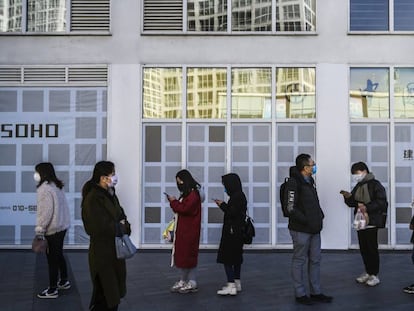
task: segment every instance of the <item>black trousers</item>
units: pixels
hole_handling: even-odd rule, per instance
[[[358,238],[359,242],[360,250],[365,267],[366,271],[369,275],[377,275],[379,272],[379,267],[380,261],[378,249],[378,228],[370,228],[358,231]]]
[[[59,277],[60,275],[60,280],[65,281],[68,279],[67,267],[65,258],[63,254],[63,244],[66,232],[66,230],[55,233],[56,234],[45,236],[48,242],[48,252],[46,253],[47,257],[49,274],[49,288],[56,288],[58,283]]]
[[[110,308],[107,305],[106,300],[104,295],[104,291],[99,277],[96,277],[94,284],[93,293],[89,309],[91,311],[117,311],[118,309],[118,305],[114,307]]]

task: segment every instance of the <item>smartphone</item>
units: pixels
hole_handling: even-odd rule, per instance
[[[214,201],[218,200],[220,200],[216,198],[212,198],[210,199]]]
[[[167,197],[171,196],[167,193],[165,192],[164,192],[162,193]]]

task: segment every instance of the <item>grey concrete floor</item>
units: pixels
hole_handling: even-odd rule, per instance
[[[159,311],[192,310],[225,311],[305,310],[398,310],[414,310],[414,294],[403,293],[402,288],[414,282],[414,268],[408,251],[382,251],[380,274],[381,284],[373,288],[355,283],[355,277],[363,271],[362,261],[358,251],[323,251],[321,274],[323,293],[334,296],[332,304],[318,304],[311,306],[304,306],[295,304],[290,273],[291,251],[250,251],[245,253],[242,269],[242,283],[243,291],[235,297],[220,297],[215,293],[226,281],[223,267],[215,262],[216,255],[215,251],[201,251],[199,256],[198,277],[199,292],[190,294],[171,294],[168,289],[178,278],[178,272],[169,266],[170,256],[168,251],[147,251],[140,250],[138,254],[127,262],[128,277],[127,281],[128,293],[120,304],[119,311]],[[58,299],[38,299],[35,295],[47,286],[47,266],[45,256],[36,255],[30,251],[14,250],[0,250],[0,311],[22,311],[37,310],[46,311],[87,310],[92,289],[88,270],[87,251],[66,250],[72,284],[72,288],[62,292]]]

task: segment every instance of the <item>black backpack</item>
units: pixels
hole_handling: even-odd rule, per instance
[[[243,239],[244,244],[252,244],[253,239],[255,236],[255,228],[253,222],[254,222],[252,218],[247,215],[245,217],[244,224],[242,229]]]
[[[284,182],[281,184],[280,189],[280,201],[283,214],[284,217],[289,217],[295,207],[295,206],[297,202],[297,183],[295,179],[291,177],[286,177]]]

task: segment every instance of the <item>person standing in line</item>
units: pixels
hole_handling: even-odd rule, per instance
[[[116,227],[119,226],[124,233],[131,234],[130,225],[115,193],[115,186],[119,180],[115,172],[115,167],[113,163],[109,161],[101,161],[96,163],[93,172],[92,178],[84,184],[82,191],[82,219],[86,233],[90,236],[89,255],[89,266],[91,278],[93,285],[93,291],[90,303],[89,310],[98,311],[116,311],[120,303],[120,299],[126,295],[126,265],[124,259],[118,259],[116,255],[115,245]]]
[[[181,273],[180,280],[175,283],[170,289],[171,292],[183,294],[197,292],[198,290],[196,275],[196,270],[198,261],[199,245],[201,226],[201,200],[199,190],[201,186],[192,176],[190,172],[186,169],[179,171],[176,175],[176,179],[177,187],[181,194],[178,199],[174,196],[166,195],[171,208],[175,214],[175,224],[171,266],[177,267]]]
[[[376,286],[381,282],[378,277],[380,261],[378,249],[378,228],[385,228],[388,203],[385,190],[382,185],[369,170],[367,165],[363,162],[356,162],[351,167],[351,172],[353,180],[357,183],[350,193],[346,191],[341,190],[346,205],[354,208],[354,216],[359,211],[366,216],[364,217],[368,220],[364,228],[359,229],[357,232],[361,255],[365,266],[365,272],[356,278],[356,282],[370,286]]]
[[[321,240],[320,233],[322,229],[324,215],[320,206],[315,183],[312,175],[316,173],[316,164],[309,154],[299,154],[296,159],[296,166],[290,167],[290,177],[296,181],[296,189],[295,194],[297,202],[290,213],[288,226],[293,243],[293,254],[291,270],[295,290],[296,302],[305,305],[311,305],[317,302],[330,303],[333,298],[325,295],[321,292],[320,277],[321,247]],[[305,283],[305,273],[310,284],[310,296],[307,295]]]
[[[68,289],[72,286],[68,280],[68,274],[66,261],[63,252],[63,245],[66,232],[70,225],[70,217],[68,203],[63,188],[63,182],[57,178],[52,164],[47,162],[36,164],[35,168],[34,179],[37,183],[37,212],[35,232],[38,238],[46,238],[48,245],[47,257],[49,274],[49,287],[37,295],[38,298],[57,298],[59,294],[57,290],[63,290]]]
[[[414,294],[414,283],[404,288],[403,289],[403,290],[405,293]],[[414,215],[411,219],[409,226],[410,230],[414,230]],[[414,245],[413,247],[412,253],[411,256],[412,262],[414,265]],[[413,231],[410,242],[414,244],[414,231]],[[414,206],[414,201],[413,204]]]
[[[222,176],[222,182],[225,192],[230,197],[227,203],[215,198],[214,201],[224,213],[222,232],[220,243],[217,256],[217,262],[223,264],[227,278],[227,285],[217,291],[217,294],[223,296],[229,295],[233,296],[242,290],[241,285],[241,266],[243,262],[243,236],[242,231],[247,209],[247,200],[245,195],[242,190],[242,184],[238,175],[233,173]]]

